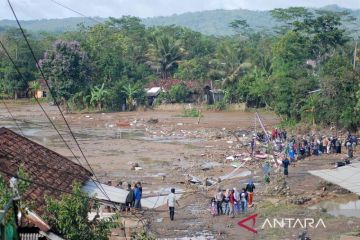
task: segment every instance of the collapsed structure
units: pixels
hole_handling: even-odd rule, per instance
[[[72,193],[74,183],[78,183],[87,194],[91,197],[97,198],[103,204],[109,206],[120,205],[125,203],[126,198],[128,191],[114,187],[99,183],[93,179],[93,173],[82,166],[55,152],[10,130],[4,127],[0,129],[0,175],[8,182],[18,174],[20,168],[26,172],[29,176],[29,186],[26,191],[21,197],[33,203],[33,207],[29,211],[26,217],[26,221],[29,222],[47,237],[51,232],[51,227],[43,220],[38,216],[46,214],[45,203],[45,196],[55,199],[59,199],[63,193]],[[163,196],[147,198],[142,200],[142,206],[148,208],[154,208],[163,204]],[[47,239],[60,239],[55,237]]]

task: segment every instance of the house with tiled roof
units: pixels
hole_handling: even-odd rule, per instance
[[[0,129],[0,173],[6,180],[10,180],[11,176],[17,175],[20,166],[25,172],[29,174],[32,182],[25,193],[23,197],[27,199],[34,204],[34,211],[40,214],[44,213],[45,207],[45,201],[44,197],[47,196],[57,199],[64,193],[71,193],[73,189],[73,183],[76,182],[82,186],[82,190],[90,196],[98,199],[102,204],[110,206],[124,204],[128,191],[100,183],[92,179],[93,174],[84,167],[49,149],[4,127]],[[148,208],[154,208],[163,204],[151,198],[142,198],[142,206]]]
[[[35,210],[38,213],[43,213],[45,202],[44,196],[59,198],[62,193],[67,192],[71,192],[73,183],[76,182],[82,184],[90,180],[93,174],[83,167],[53,151],[14,132],[6,128],[0,128],[0,169],[5,172],[9,173],[8,175],[1,173],[5,179],[10,179],[10,174],[17,175],[20,165],[24,171],[29,174],[32,182],[25,193],[24,197],[34,204]]]
[[[63,193],[72,193],[73,189],[73,184],[76,182],[80,184],[84,192],[90,197],[96,198],[104,205],[111,206],[124,204],[129,191],[99,183],[92,179],[93,174],[84,167],[49,149],[25,137],[20,135],[9,129],[2,127],[0,130],[0,174],[10,185],[14,178],[22,178],[17,176],[20,166],[29,176],[29,186],[26,191],[21,197],[31,203],[31,209],[27,209],[27,213],[21,221],[21,223],[25,221],[27,232],[19,233],[21,238],[32,240],[48,239],[53,240],[61,240],[62,238],[53,233],[50,226],[41,218],[41,215],[46,215],[44,196],[48,196],[58,200]],[[142,206],[146,208],[155,208],[164,204],[166,196],[152,196],[147,198],[142,198]],[[4,214],[3,213],[2,206],[0,206],[0,220]],[[15,228],[13,222],[9,227]],[[16,211],[14,211],[14,219],[16,219]],[[0,223],[0,236],[2,227]],[[98,213],[90,213],[93,215]]]

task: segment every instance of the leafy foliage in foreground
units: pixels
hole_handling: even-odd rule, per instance
[[[47,218],[52,226],[62,235],[67,239],[72,240],[107,240],[112,228],[119,226],[116,222],[117,217],[110,218],[106,220],[101,220],[96,217],[92,220],[88,220],[88,214],[92,208],[96,210],[99,206],[95,200],[89,198],[87,194],[81,191],[80,185],[76,184],[74,186],[73,194],[64,194],[60,200],[55,200],[48,197],[46,199],[46,206],[47,210],[50,215]]]

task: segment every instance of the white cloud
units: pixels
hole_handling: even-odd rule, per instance
[[[291,6],[300,6],[319,7],[331,4],[337,4],[343,7],[356,9],[360,9],[360,0],[277,0],[185,0],[55,0],[87,16],[97,16],[106,17],[110,16],[119,17],[123,15],[132,15],[140,17],[165,16],[187,12],[217,9],[235,9],[239,8],[257,10],[264,10],[276,8],[285,8]],[[59,6],[50,0],[11,0],[14,8],[20,19],[33,19],[52,18],[75,17],[79,15]],[[0,1],[0,19],[13,19],[12,15],[6,0]]]

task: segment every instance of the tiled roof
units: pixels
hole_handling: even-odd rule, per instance
[[[0,169],[15,175],[17,174],[19,166],[22,166],[25,171],[29,176],[31,180],[36,183],[31,183],[24,197],[34,204],[36,213],[44,213],[44,196],[46,195],[57,198],[61,195],[61,191],[70,192],[72,191],[72,185],[75,181],[81,184],[89,180],[92,175],[88,170],[55,152],[28,139],[19,135],[12,131],[6,128],[0,128]],[[1,175],[8,179],[10,177],[5,174],[0,172]]]

